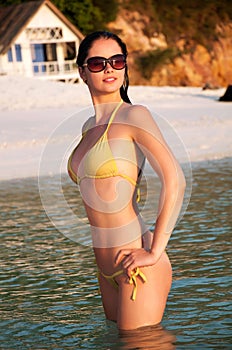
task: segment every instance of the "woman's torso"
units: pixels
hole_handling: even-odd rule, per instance
[[[136,202],[136,197],[138,182],[138,177],[144,160],[144,156],[138,147],[133,141],[131,137],[131,126],[126,123],[126,108],[121,108],[114,117],[114,121],[107,125],[100,126],[89,128],[79,144],[71,155],[70,166],[73,173],[77,174],[77,178],[79,182],[80,190],[92,231],[93,245],[98,266],[105,269],[107,265],[107,273],[111,273],[116,267],[114,261],[118,251],[123,248],[138,248],[142,246],[142,235],[147,230],[139,214]]]

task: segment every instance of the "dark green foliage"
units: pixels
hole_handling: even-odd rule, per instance
[[[28,0],[0,0],[0,6],[4,6],[15,5],[26,2],[28,2]]]
[[[106,0],[83,0],[79,1],[73,0],[51,0],[66,17],[81,31],[84,35],[96,30],[105,29],[108,22],[112,21],[116,18],[118,6],[117,5],[117,0],[111,0],[110,2]],[[0,5],[5,6],[27,2],[30,0],[0,0]]]
[[[52,0],[53,2],[71,22],[84,34],[86,34],[94,30],[95,30],[95,23],[101,22],[101,14],[99,8],[94,7],[92,0],[82,0],[81,2],[77,1]]]
[[[144,78],[149,80],[151,77],[152,73],[157,67],[162,65],[168,62],[170,62],[176,57],[180,54],[179,51],[172,48],[168,48],[163,50],[159,49],[152,51],[150,51],[144,55],[143,55],[138,58],[137,57],[136,63]]]
[[[105,29],[107,23],[115,19],[117,12],[117,1],[115,0],[108,1],[92,0],[84,0],[80,1],[68,0],[69,1],[61,0],[53,0],[54,3],[71,22],[84,34],[87,34],[91,32],[96,30]]]
[[[102,22],[105,24],[115,20],[117,14],[118,8],[118,2],[115,0],[92,0],[94,7],[98,8],[100,10],[102,17]]]

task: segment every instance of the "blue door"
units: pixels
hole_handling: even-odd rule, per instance
[[[45,62],[45,45],[43,44],[34,44],[32,45],[33,59],[33,63],[40,62]],[[44,65],[38,65],[34,64],[34,73],[45,72],[46,72],[46,66]]]

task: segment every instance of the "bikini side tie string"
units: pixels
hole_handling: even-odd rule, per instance
[[[137,287],[138,289],[137,283],[137,279],[135,279],[139,276],[145,284],[147,281],[146,277],[143,272],[140,271],[139,267],[138,267],[131,272],[131,277],[129,279],[129,284],[134,284],[133,289],[131,297],[132,300],[135,301],[137,293]]]

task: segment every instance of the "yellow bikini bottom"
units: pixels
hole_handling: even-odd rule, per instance
[[[133,284],[133,289],[131,297],[132,300],[135,301],[137,293],[138,286],[137,283],[137,277],[140,277],[143,282],[145,283],[147,280],[145,275],[137,266],[137,268],[133,270],[129,279],[129,284]],[[118,284],[115,278],[120,275],[123,274],[124,274],[124,270],[120,270],[116,272],[111,275],[107,275],[102,272],[103,271],[98,270],[98,281],[101,274],[115,289],[118,289]]]

